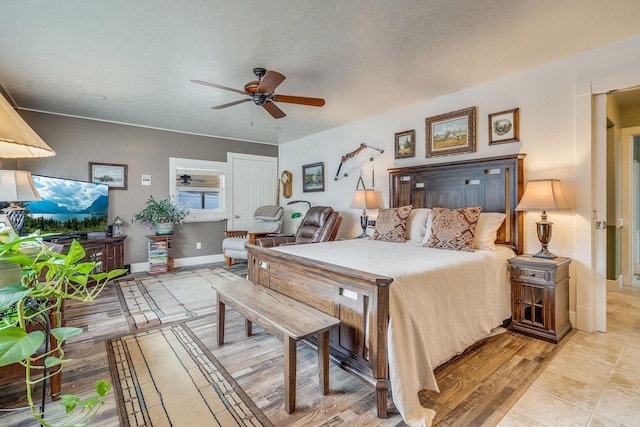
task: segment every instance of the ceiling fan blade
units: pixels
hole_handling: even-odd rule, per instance
[[[228,103],[212,107],[210,108],[215,109],[222,109],[236,105],[246,102],[250,101],[252,99],[248,98],[246,99],[235,101]]]
[[[190,80],[191,82],[216,88],[217,88],[234,92],[246,95],[246,92],[236,89],[223,86],[216,84],[203,81],[199,80]]]
[[[270,101],[266,101],[263,105],[263,108],[272,115],[273,118],[277,119],[285,117],[286,115],[277,105]]]
[[[325,100],[321,98],[302,97],[298,96],[280,95],[276,95],[274,94],[271,98],[273,101],[312,106],[321,107],[325,105]]]
[[[260,83],[258,87],[258,91],[262,93],[268,93],[270,94],[274,92],[277,87],[287,78],[278,72],[269,70],[265,75]]]

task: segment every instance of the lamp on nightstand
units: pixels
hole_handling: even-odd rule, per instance
[[[553,223],[547,220],[547,210],[551,210],[570,209],[571,208],[565,196],[560,180],[552,179],[547,179],[543,180],[533,180],[528,182],[524,193],[515,211],[542,211],[541,217],[541,221],[537,222],[537,233],[539,241],[542,245],[542,249],[532,257],[554,259],[556,255],[548,251],[547,247],[551,239]]]
[[[350,208],[354,208],[363,209],[362,214],[360,217],[360,223],[362,230],[362,234],[358,238],[368,237],[366,230],[368,223],[368,217],[366,209],[376,209],[380,207],[374,189],[367,189],[361,176],[358,181],[353,199]],[[363,188],[359,189],[361,182]]]

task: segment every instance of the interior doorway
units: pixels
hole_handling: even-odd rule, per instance
[[[619,290],[624,286],[640,288],[640,88],[615,93],[608,96],[607,118],[613,131],[607,142],[610,146],[608,152],[608,181],[614,180],[615,185],[608,185],[607,197],[608,211],[607,268],[608,290],[612,291]]]

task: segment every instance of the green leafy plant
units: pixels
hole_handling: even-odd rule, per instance
[[[84,401],[72,395],[62,395],[60,401],[64,409],[61,415],[59,409],[52,418],[34,403],[33,389],[36,384],[43,382],[62,371],[64,364],[71,361],[64,358],[63,342],[84,332],[81,328],[59,327],[51,328],[52,348],[41,351],[47,337],[41,329],[33,325],[44,322],[53,313],[57,325],[61,325],[61,310],[66,299],[92,303],[110,279],[126,273],[124,269],[95,273],[98,264],[94,262],[82,262],[85,252],[80,243],[73,241],[67,254],[56,253],[44,244],[37,235],[21,238],[11,231],[5,230],[0,233],[0,262],[13,263],[21,269],[21,277],[17,283],[0,288],[0,367],[18,363],[24,367],[27,398],[32,413],[38,422],[47,427],[56,425],[81,426],[88,424],[104,402],[103,397],[112,389],[108,381],[97,381],[96,386],[96,395]]]
[[[134,216],[134,221],[140,221],[144,224],[155,225],[165,223],[171,223],[177,225],[183,224],[190,213],[189,209],[181,206],[174,202],[170,197],[159,201],[150,196],[146,203],[145,208],[139,213]]]

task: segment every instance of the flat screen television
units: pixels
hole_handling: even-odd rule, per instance
[[[107,231],[108,223],[109,188],[107,184],[87,182],[69,179],[32,175],[34,184],[43,200],[22,203],[27,211],[22,233],[27,234],[40,230],[42,234],[52,233],[66,235],[73,237],[85,237],[85,233]]]

